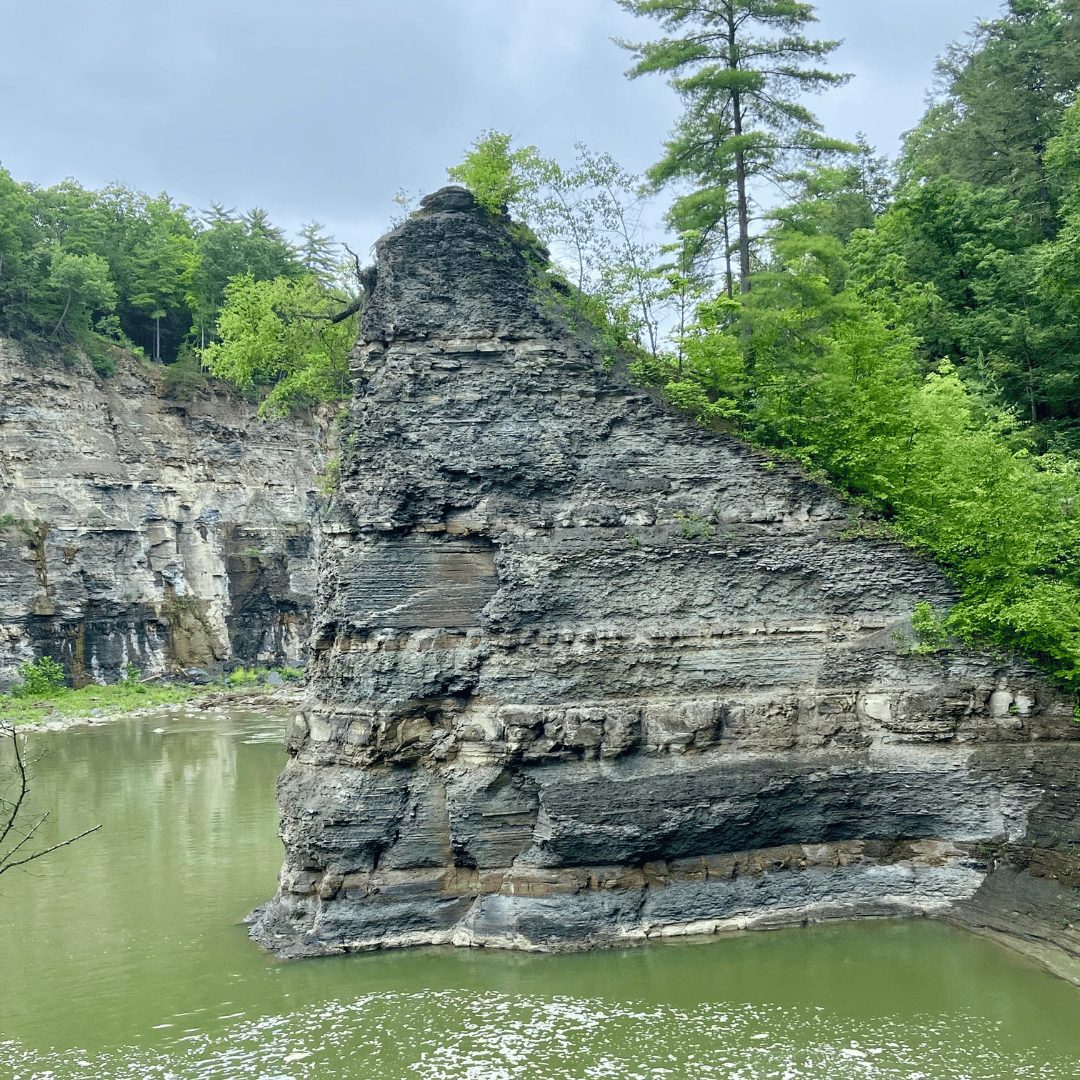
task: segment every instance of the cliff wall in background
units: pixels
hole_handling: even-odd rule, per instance
[[[160,374],[129,357],[114,377],[99,379],[87,365],[32,364],[17,345],[0,339],[0,691],[10,686],[21,663],[47,654],[61,661],[77,685],[89,680],[115,680],[131,661],[148,675],[176,668],[205,668],[228,662],[290,664],[301,663],[310,626],[318,548],[319,474],[327,459],[331,416],[266,423],[256,418],[254,407],[238,397],[206,391],[185,402],[162,397]]]
[[[323,542],[308,708],[291,722],[279,793],[286,857],[276,898],[254,914],[253,937],[280,955],[312,955],[431,941],[554,950],[854,915],[936,914],[1005,929],[1060,941],[1080,953],[1076,929],[1078,732],[1069,706],[1025,663],[961,650],[911,655],[909,614],[919,600],[947,606],[954,590],[935,567],[896,544],[851,535],[852,511],[797,469],[670,413],[602,367],[588,343],[571,333],[516,240],[459,189],[445,189],[378,245],[378,279],[352,360],[356,390],[343,444],[341,482]]]

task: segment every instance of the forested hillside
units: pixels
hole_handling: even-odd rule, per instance
[[[644,363],[647,377],[708,422],[727,424],[758,443],[796,456],[863,500],[902,536],[933,553],[964,588],[964,598],[939,630],[936,617],[924,612],[924,648],[943,639],[943,629],[1038,656],[1065,682],[1080,682],[1080,511],[1077,458],[1080,447],[1080,309],[1080,5],[1074,0],[1010,0],[1000,17],[982,23],[939,61],[937,91],[921,123],[907,135],[893,176],[869,152],[789,154],[792,129],[816,133],[815,120],[796,99],[799,61],[819,61],[833,45],[800,37],[811,13],[809,5],[679,4],[662,0],[621,0],[627,8],[659,18],[683,39],[637,46],[635,74],[658,69],[670,74],[686,105],[685,117],[651,176],[658,185],[678,176],[687,184],[668,217],[694,245],[692,266],[731,249],[731,232],[745,236],[739,205],[739,172],[783,172],[790,200],[768,213],[738,293],[730,289],[704,301],[676,356]],[[783,33],[790,53],[766,73],[760,45],[714,45],[716,24],[741,11],[738,35],[755,26]],[[739,92],[760,104],[738,132]]]
[[[32,351],[75,345],[87,352],[101,376],[115,371],[112,348],[122,346],[172,367],[173,382],[197,377],[202,362],[214,366],[204,350],[216,342],[225,308],[245,310],[244,326],[257,336],[258,349],[228,357],[221,374],[245,388],[277,389],[270,408],[342,395],[344,383],[344,355],[355,336],[355,327],[293,318],[296,313],[338,312],[352,300],[338,245],[315,221],[304,227],[294,245],[259,207],[241,215],[218,204],[200,213],[176,204],[164,192],[155,197],[118,185],[90,191],[71,179],[47,188],[17,181],[0,168],[0,333],[25,343]]]
[[[570,289],[583,285],[606,314],[601,327],[638,350],[632,372],[700,419],[799,460],[866,505],[872,524],[934,555],[963,588],[963,601],[950,612],[917,610],[918,650],[940,649],[950,634],[1022,651],[1041,660],[1064,683],[1080,685],[1080,157],[1080,4],[1075,0],[1010,0],[1000,17],[983,22],[940,59],[934,99],[895,163],[829,137],[805,103],[806,94],[845,81],[823,66],[838,42],[812,40],[813,5],[724,0],[618,0],[630,12],[659,21],[664,37],[624,45],[635,58],[629,76],[663,75],[680,96],[685,111],[644,180],[643,192],[666,199],[670,244],[652,250],[628,224],[640,220],[630,184],[615,185],[588,154],[567,171],[489,132],[452,174],[496,207],[504,201],[553,245]],[[779,205],[754,203],[778,190],[786,195]],[[657,346],[663,325],[675,329]]]

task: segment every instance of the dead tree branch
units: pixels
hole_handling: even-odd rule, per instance
[[[30,763],[26,758],[17,733],[13,726],[0,723],[0,739],[10,739],[12,759],[10,769],[13,779],[9,787],[15,787],[12,799],[0,795],[0,874],[39,859],[52,852],[69,845],[101,828],[100,824],[86,830],[70,838],[41,849],[24,851],[43,823],[49,818],[51,811],[47,811],[28,827],[22,824],[19,817],[24,813],[31,782]]]
[[[377,274],[377,268],[373,265],[362,269],[358,255],[346,244],[342,244],[353,260],[355,276],[361,291],[345,308],[332,314],[299,312],[293,313],[288,317],[327,321],[333,324],[340,323],[354,314],[364,311],[374,292]]]

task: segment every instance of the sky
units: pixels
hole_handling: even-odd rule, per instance
[[[611,154],[632,172],[640,172],[658,158],[662,141],[679,114],[678,99],[659,76],[625,79],[631,57],[612,37],[641,41],[660,36],[656,22],[632,17],[611,0],[208,0],[8,0],[0,5],[0,161],[15,179],[48,186],[70,175],[93,189],[115,181],[199,208],[216,201],[243,211],[258,204],[290,231],[313,218],[360,251],[386,230],[399,188],[413,194],[437,189],[482,129],[495,128],[555,159],[570,161],[577,141]],[[829,67],[855,75],[849,84],[809,100],[830,135],[851,139],[863,131],[880,153],[896,154],[900,133],[918,123],[937,56],[980,18],[997,15],[1000,0],[819,0],[814,37],[843,40]]]

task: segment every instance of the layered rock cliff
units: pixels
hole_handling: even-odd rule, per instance
[[[132,662],[148,675],[178,668],[204,668],[228,661],[269,664],[300,663],[310,628],[318,544],[319,474],[328,456],[328,418],[263,423],[244,400],[208,390],[183,403],[163,396],[159,375],[130,358],[111,379],[99,379],[89,367],[31,360],[13,343],[0,340],[0,691],[11,685],[21,664],[48,654],[63,663],[77,685],[90,680],[114,681]]]
[[[908,617],[919,600],[947,607],[954,589],[935,567],[896,544],[862,537],[841,500],[794,468],[671,413],[617,376],[565,322],[570,300],[540,284],[527,249],[459,189],[445,189],[378,245],[378,278],[352,359],[355,389],[332,522],[324,530],[309,707],[291,723],[279,793],[286,857],[276,898],[255,914],[254,939],[282,956],[433,942],[555,949],[854,915],[957,914],[978,894],[988,926],[1005,910],[984,889],[991,869],[1034,881],[1018,852],[1045,853],[1038,903],[1055,904],[1075,870],[1077,725],[1034,670],[1017,661],[963,651],[913,654]]]

